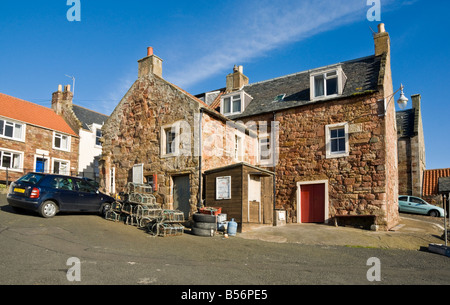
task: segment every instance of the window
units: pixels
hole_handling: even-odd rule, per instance
[[[335,69],[311,74],[311,100],[318,99],[340,95],[343,93],[344,86],[347,79],[341,67]]]
[[[0,166],[2,169],[21,170],[22,166],[22,159],[23,153],[7,151],[0,151]]]
[[[11,139],[18,140],[22,141],[24,137],[24,126],[23,124],[15,123],[3,120],[0,120],[0,136]]]
[[[175,153],[175,143],[176,133],[171,129],[169,129],[165,131],[166,133],[166,154],[171,154]]]
[[[92,193],[96,193],[97,192],[97,188],[93,185],[87,181],[85,180],[76,180],[75,182],[77,187],[80,192]]]
[[[69,151],[70,149],[70,138],[69,136],[56,133],[54,133],[53,148],[62,150]]]
[[[70,171],[69,170],[69,161],[64,160],[54,159],[53,162],[53,172],[54,174],[69,175]]]
[[[345,157],[349,155],[348,130],[348,123],[341,123],[339,124],[327,125],[325,130],[326,138],[326,158],[334,158]]]
[[[242,161],[243,155],[243,144],[242,137],[238,135],[235,135],[234,148],[234,156],[235,160]]]
[[[101,140],[102,136],[102,130],[100,129],[96,129],[96,140],[95,144],[98,146],[102,146]]]
[[[223,114],[226,115],[241,113],[241,108],[242,104],[241,101],[241,96],[239,93],[238,95],[228,96],[230,97],[225,97],[223,100]]]
[[[262,162],[266,161],[271,160],[271,156],[272,156],[271,152],[270,137],[268,136],[264,137],[261,137],[259,140],[259,153],[260,161]]]
[[[180,131],[180,127],[178,122],[173,124],[164,126],[161,129],[161,157],[169,157],[178,155],[180,150],[179,145],[180,147],[180,137],[179,135]]]

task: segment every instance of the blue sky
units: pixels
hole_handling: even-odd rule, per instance
[[[51,95],[59,84],[71,84],[72,80],[64,75],[76,76],[75,103],[109,115],[137,77],[137,60],[146,56],[146,47],[153,46],[156,54],[163,59],[163,77],[193,94],[224,87],[226,76],[236,64],[244,66],[244,73],[254,82],[374,54],[371,28],[376,31],[378,22],[369,22],[366,17],[369,7],[366,0],[287,0],[155,1],[81,0],[81,22],[68,22],[66,14],[70,7],[65,0],[1,0],[0,5],[0,92],[50,107]],[[444,89],[448,86],[450,66],[450,37],[447,31],[449,23],[450,0],[381,0],[381,19],[391,37],[393,82],[396,89],[404,83],[406,96],[421,93],[428,169],[450,167],[449,155],[450,143],[448,135],[449,131],[450,98],[446,98]]]

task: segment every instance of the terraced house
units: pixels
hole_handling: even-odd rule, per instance
[[[191,213],[198,204],[209,204],[202,201],[204,191],[202,176],[205,171],[244,161],[253,166],[263,167],[274,175],[273,204],[275,209],[285,209],[288,223],[332,223],[336,221],[349,221],[388,230],[398,223],[398,177],[396,115],[390,61],[390,37],[381,23],[378,33],[374,35],[375,53],[367,57],[345,61],[252,84],[243,73],[243,67],[237,65],[226,78],[226,87],[193,96],[162,78],[162,60],[152,54],[139,62],[139,78],[122,100],[104,127],[103,164],[102,170],[104,187],[111,192],[118,191],[133,177],[133,166],[142,163],[144,176],[155,185],[155,191],[163,204],[176,202],[176,197],[189,194]],[[213,157],[227,145],[205,145],[205,139],[212,140],[205,132],[219,136],[218,143],[224,141],[231,144],[225,151],[229,152],[228,157]],[[207,121],[223,126],[233,123],[241,128],[213,132],[205,126]],[[181,156],[172,152],[182,152],[187,146],[189,152],[198,147],[197,155]],[[177,179],[187,174],[187,182],[178,184]],[[173,126],[179,119],[188,124]],[[181,191],[186,185],[190,192]],[[187,143],[193,143],[198,140],[193,148]],[[195,115],[203,118],[194,121]]]
[[[62,117],[56,114],[52,109],[0,93],[0,179],[4,181],[12,181],[31,171],[46,172],[65,174],[77,174],[78,160],[79,137],[65,121]]]

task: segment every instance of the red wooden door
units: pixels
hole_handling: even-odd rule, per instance
[[[325,184],[314,184],[312,185],[301,185],[301,223],[321,223],[325,222]]]

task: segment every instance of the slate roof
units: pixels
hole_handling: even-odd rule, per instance
[[[269,80],[251,84],[244,86],[243,90],[253,98],[252,102],[248,105],[243,113],[228,117],[234,119],[291,108],[319,102],[310,100],[310,74],[320,69],[324,69],[328,67],[323,67],[317,69],[305,71]],[[378,85],[381,72],[383,68],[383,55],[381,56],[371,56],[335,64],[329,67],[341,66],[347,78],[343,93],[339,98],[347,98],[354,95],[369,93],[378,91]],[[286,94],[284,101],[274,102],[274,98],[281,94]],[[327,99],[327,101],[335,99]]]
[[[95,123],[101,125],[105,124],[104,123],[108,118],[108,116],[88,109],[77,105],[73,105],[72,108],[73,111],[76,116],[82,124],[82,128],[87,130],[91,130],[89,126]]]
[[[399,111],[396,113],[397,119],[397,133],[399,138],[402,137],[412,137],[416,135],[415,129],[415,121],[416,123],[415,117],[416,113],[415,109],[407,109],[409,110]]]
[[[52,109],[4,94],[0,93],[0,116],[26,123],[75,136],[78,136],[65,121],[62,116],[57,115]]]

